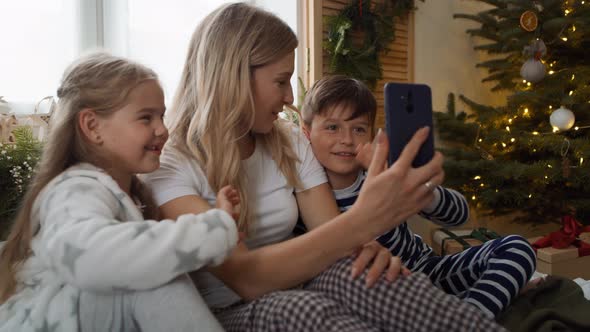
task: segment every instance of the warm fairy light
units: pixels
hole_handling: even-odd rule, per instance
[[[559,131],[559,128],[555,127],[553,127],[553,133],[555,133]]]
[[[549,105],[549,109],[552,109],[552,105]]]
[[[567,16],[571,11],[572,10],[566,9],[565,8],[564,14]]]
[[[533,152],[536,152],[537,150],[538,149],[533,149]]]
[[[579,128],[577,125],[575,128],[574,126],[574,130],[577,130],[575,131],[579,130]]]
[[[537,135],[539,135],[539,132],[535,131],[531,133],[536,136]]]
[[[508,126],[506,126],[506,131],[510,132],[510,127]]]
[[[477,141],[479,142],[482,142],[483,140],[481,138]]]
[[[568,40],[567,37],[563,37],[561,38],[563,41],[567,41]]]
[[[527,82],[527,86],[529,86],[530,88],[531,84],[530,82],[529,82]]]
[[[528,82],[526,80],[522,80],[524,81],[522,82],[526,84]]]
[[[572,89],[569,93],[569,97],[570,96],[572,95],[574,91]]]
[[[497,190],[496,188],[495,192],[499,192],[498,188]]]
[[[552,168],[552,165],[551,164],[547,164],[548,169],[549,168]]]
[[[576,27],[574,26],[572,26],[572,31],[575,32],[576,31]]]
[[[582,156],[580,159],[579,165],[580,163],[580,167],[583,163],[584,159]]]
[[[476,196],[474,195],[470,198],[473,200],[477,199],[476,198]]]
[[[502,146],[505,147],[506,147],[506,144],[503,142],[501,142]]]
[[[546,179],[548,179],[548,176],[546,175],[543,177]]]
[[[481,179],[481,176],[477,175],[479,176],[475,176],[474,179],[474,180],[478,180]]]
[[[528,198],[532,198],[532,194],[530,194],[529,193]]]
[[[551,62],[550,67],[553,67],[553,63],[552,64]]]
[[[511,140],[511,142],[515,142],[515,138],[511,138],[510,142]]]
[[[550,74],[548,75],[553,75],[554,73],[553,69],[552,71],[551,69],[548,73]]]
[[[526,109],[525,107],[524,112],[526,115],[529,111],[529,109],[527,108]]]
[[[573,81],[575,78],[575,74],[572,74],[571,80]]]
[[[480,183],[480,187],[484,187],[484,183]]]
[[[513,119],[510,119],[508,120],[509,124],[512,124]]]

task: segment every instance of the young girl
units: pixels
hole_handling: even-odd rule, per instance
[[[149,193],[134,174],[155,171],[159,166],[160,152],[169,134],[163,123],[164,97],[155,73],[149,69],[127,60],[100,53],[81,58],[67,69],[58,92],[58,107],[51,120],[51,128],[37,172],[27,193],[10,235],[1,252],[0,265],[0,331],[222,331],[221,327],[209,311],[185,273],[207,265],[221,263],[237,242],[237,230],[235,222],[229,214],[239,202],[237,192],[230,187],[222,188],[217,197],[219,207],[202,214],[180,215],[174,223],[170,220],[154,221],[157,212]]]
[[[418,169],[410,168],[411,160],[426,137],[427,130],[419,131],[396,164],[386,170],[387,142],[384,134],[377,135],[377,149],[363,191],[354,207],[344,214],[339,213],[323,170],[315,158],[305,137],[277,119],[284,106],[294,102],[289,80],[293,72],[296,37],[289,27],[274,15],[250,5],[239,3],[224,6],[207,16],[193,34],[179,88],[171,112],[171,141],[163,153],[161,169],[147,176],[163,215],[170,218],[189,212],[202,212],[215,202],[214,191],[230,183],[240,191],[240,225],[247,234],[245,248],[239,247],[221,266],[194,274],[194,280],[227,331],[439,331],[502,330],[499,326],[476,309],[437,289],[421,274],[400,277],[392,282],[400,273],[400,261],[372,240],[421,209],[433,193],[423,185],[441,171],[442,161],[438,155],[430,164]],[[362,257],[370,256],[373,263],[367,273],[362,265],[353,271],[350,256],[358,248]],[[290,236],[299,215],[311,231],[297,238]],[[364,278],[351,278],[362,273]]]

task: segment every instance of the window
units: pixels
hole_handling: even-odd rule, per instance
[[[49,95],[54,95],[65,67],[82,52],[97,48],[104,48],[115,54],[136,60],[154,69],[160,76],[168,103],[172,100],[181,73],[191,35],[198,23],[209,13],[222,4],[232,0],[84,0],[21,0],[17,1],[4,1],[0,3],[0,31],[4,32],[0,41],[4,45],[0,65],[0,95],[11,104],[12,111],[18,113],[31,113],[36,102]],[[254,4],[273,12],[283,19],[297,32],[297,1],[249,0]],[[297,91],[297,74],[293,74],[292,82],[295,98]]]

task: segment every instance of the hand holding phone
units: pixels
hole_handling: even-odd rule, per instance
[[[420,84],[398,83],[387,83],[384,90],[385,102],[386,130],[390,145],[390,151],[388,161],[391,166],[399,157],[403,149],[417,130],[423,127],[430,127],[431,129],[427,139],[421,147],[412,164],[412,167],[419,167],[429,162],[434,157],[434,145],[431,91],[427,85]]]

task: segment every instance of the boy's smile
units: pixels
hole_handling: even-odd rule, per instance
[[[346,105],[336,105],[328,108],[323,114],[316,114],[313,119],[311,124],[311,128],[307,128],[313,152],[318,160],[325,168],[331,184],[334,189],[343,189],[353,184],[362,166],[356,160],[356,148],[361,144],[368,143],[371,139],[371,135],[368,115],[365,114],[353,119],[349,118],[353,113],[352,109]]]

